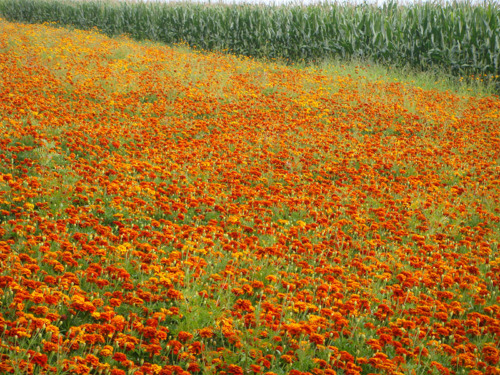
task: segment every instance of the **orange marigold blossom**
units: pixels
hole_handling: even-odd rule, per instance
[[[179,340],[179,341],[184,342],[191,340],[193,338],[193,334],[186,332],[183,331],[179,332],[177,336]]]
[[[200,329],[198,332],[200,336],[201,337],[205,338],[209,338],[213,336],[214,334],[211,328],[210,327],[207,327]]]

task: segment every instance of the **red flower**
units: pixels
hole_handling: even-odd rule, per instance
[[[48,358],[46,354],[36,353],[31,357],[31,362],[44,368],[47,366]]]
[[[178,340],[181,342],[186,342],[192,339],[193,338],[193,334],[186,332],[182,331],[178,333]]]
[[[322,345],[324,342],[324,336],[319,334],[314,333],[309,336],[309,341],[318,345]]]
[[[195,363],[196,362],[192,362],[188,364],[187,370],[190,372],[199,372],[201,370],[199,364]]]
[[[127,356],[123,353],[119,352],[115,352],[113,356],[113,359],[119,362],[122,362],[127,360]]]
[[[233,375],[243,375],[243,369],[239,366],[233,365],[229,365],[227,369],[228,373],[232,374]]]
[[[255,373],[257,373],[261,372],[261,366],[253,364],[253,365],[250,366],[250,370]]]
[[[494,344],[487,344],[483,347],[482,354],[483,352],[483,357],[486,362],[492,365],[495,365],[499,363],[500,359],[500,350],[495,347]]]

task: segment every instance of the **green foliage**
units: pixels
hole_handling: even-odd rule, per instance
[[[87,1],[29,0],[0,0],[0,14],[8,20],[35,23],[50,22],[84,29],[97,28],[108,35],[127,34],[136,39],[160,41],[168,44],[183,43],[205,50],[220,50],[242,55],[295,62],[300,61],[312,62],[332,58],[353,59],[368,59],[386,64],[406,66],[422,70],[438,68],[447,70],[457,76],[480,76],[496,80],[500,72],[500,8],[498,3],[486,2],[480,5],[467,2],[436,3],[428,2],[411,5],[399,5],[395,2],[389,2],[382,7],[366,4],[326,3],[309,6],[291,4],[266,6],[246,4],[242,5],[109,1],[91,0]]]

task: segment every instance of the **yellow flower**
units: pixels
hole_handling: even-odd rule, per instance
[[[112,346],[107,345],[100,351],[100,355],[104,357],[108,357],[112,355],[114,350]]]
[[[154,374],[159,374],[162,369],[162,367],[156,364],[152,364],[154,365],[151,365],[151,368]]]
[[[234,224],[239,223],[239,219],[240,221],[239,217],[235,216],[230,216],[228,220],[229,223]]]
[[[32,204],[28,202],[27,201],[24,205],[24,208],[29,211],[33,211],[34,207],[34,204]]]

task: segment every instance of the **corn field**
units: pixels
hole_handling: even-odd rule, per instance
[[[438,68],[459,76],[482,75],[495,76],[500,74],[500,6],[492,1],[479,5],[463,2],[445,4],[429,3],[402,6],[395,3],[389,3],[381,7],[366,4],[356,5],[334,3],[311,6],[291,5],[274,6],[144,2],[98,1],[16,0],[0,0],[0,15],[8,20],[29,23],[51,22],[83,29],[97,28],[109,36],[125,34],[140,40],[147,39],[171,44],[183,42],[204,50],[219,50],[247,56],[277,58],[289,61],[316,61],[327,58],[364,59],[385,63],[422,69]]]

